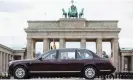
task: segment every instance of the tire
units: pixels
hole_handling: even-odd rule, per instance
[[[86,66],[88,67],[85,67],[83,72],[84,74],[84,78],[89,79],[94,79],[96,76],[97,71],[96,68],[95,68],[91,66]]]
[[[21,66],[17,66],[17,68],[16,66],[13,72],[13,75],[15,79],[23,79],[27,78],[27,71],[25,67]]]

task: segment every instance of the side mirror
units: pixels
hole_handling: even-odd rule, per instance
[[[12,61],[10,58],[9,62]]]
[[[42,57],[41,56],[38,60],[42,61]]]

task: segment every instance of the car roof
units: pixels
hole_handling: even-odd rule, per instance
[[[55,50],[84,50],[91,51],[91,54],[95,57],[99,58],[98,54],[97,56],[93,51],[87,49],[81,48],[61,48],[59,49],[52,49]]]
[[[74,50],[74,49],[81,50],[85,50],[87,49],[77,48],[62,48],[60,49],[55,49],[58,50],[66,50],[68,49],[71,50],[69,49]]]

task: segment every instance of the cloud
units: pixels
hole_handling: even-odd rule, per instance
[[[7,46],[13,49],[15,49],[22,48],[26,47],[26,37],[24,36],[0,36],[0,44],[6,45]],[[18,47],[19,48],[17,48],[17,47]]]
[[[30,4],[25,1],[15,0],[4,0],[0,1],[0,12],[16,12],[28,9],[32,8],[32,6]]]
[[[71,4],[71,0],[0,0],[0,44],[3,44],[11,47],[20,45],[25,46],[26,44],[26,34],[24,30],[28,25],[27,24],[27,20],[55,20],[60,18],[61,16],[62,18],[62,13],[61,9],[63,8],[67,11]],[[79,12],[82,9],[80,8],[85,8],[84,15],[85,13],[84,17],[88,20],[101,20],[106,19],[111,20],[117,19],[115,20],[120,20],[119,25],[120,29],[121,27],[122,29],[119,35],[120,39],[120,44],[122,47],[126,47],[130,46],[133,47],[132,43],[133,44],[132,40],[133,40],[132,36],[127,33],[133,34],[132,29],[133,31],[133,17],[132,19],[133,15],[133,1],[129,1],[105,0],[82,0],[74,0]],[[37,45],[37,51],[43,51],[43,48],[41,44],[41,47],[39,42]],[[70,47],[80,47],[79,44],[77,44],[73,43],[75,44],[70,44]],[[86,47],[93,50],[95,46],[91,46]],[[13,39],[12,36],[15,36]],[[72,46],[75,45],[77,46]]]

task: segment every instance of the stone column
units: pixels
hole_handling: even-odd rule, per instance
[[[10,55],[10,59],[13,60],[12,55]]]
[[[97,54],[102,57],[102,38],[97,38],[96,42],[96,46]]]
[[[65,39],[64,38],[60,38],[59,41],[59,48],[65,48],[66,46]]]
[[[2,56],[2,52],[0,50],[0,75],[2,72],[2,61],[3,63]]]
[[[27,57],[28,59],[32,59],[33,57],[33,48],[34,50],[33,43],[33,39],[31,38],[27,38]]]
[[[120,59],[121,61],[121,56],[119,54],[118,59],[119,59],[118,62],[119,60],[118,64],[119,62],[118,68],[119,66],[119,71],[121,71],[121,63]],[[119,50],[118,53],[120,53]]]
[[[3,53],[3,71],[5,74],[5,61],[6,63],[5,58],[5,53]]]
[[[9,60],[13,60],[11,58],[11,54],[9,54]]]
[[[80,48],[82,48],[86,49],[86,39],[84,38],[82,38],[80,44]]]
[[[4,53],[2,51],[2,74],[4,71]]]
[[[43,41],[43,53],[47,52],[48,51],[50,47],[49,43],[49,39],[48,38],[44,38]]]
[[[118,53],[119,55],[118,51],[119,53],[118,49],[119,51],[118,47],[119,49],[118,45],[119,47],[118,42],[118,38],[116,38],[112,39],[112,40],[111,44],[112,42],[112,46],[113,58],[112,56],[113,60],[112,58],[113,63],[116,68],[116,72],[120,71],[119,70],[119,59],[118,61],[119,57]]]
[[[35,53],[36,55],[35,50],[36,44],[35,46],[36,42],[35,40],[32,40],[33,52],[33,58],[35,58]]]
[[[23,55],[21,55],[21,60],[23,60]]]
[[[6,74],[8,71],[8,61],[9,63],[8,53],[6,53]]]
[[[122,59],[121,67],[121,71],[124,71],[124,57],[123,54],[121,59]]]
[[[7,53],[5,53],[5,72],[6,74],[7,62]]]
[[[11,56],[11,60],[14,60],[14,58],[12,54]]]
[[[133,56],[132,54],[131,63],[132,66],[131,67],[133,72]]]

